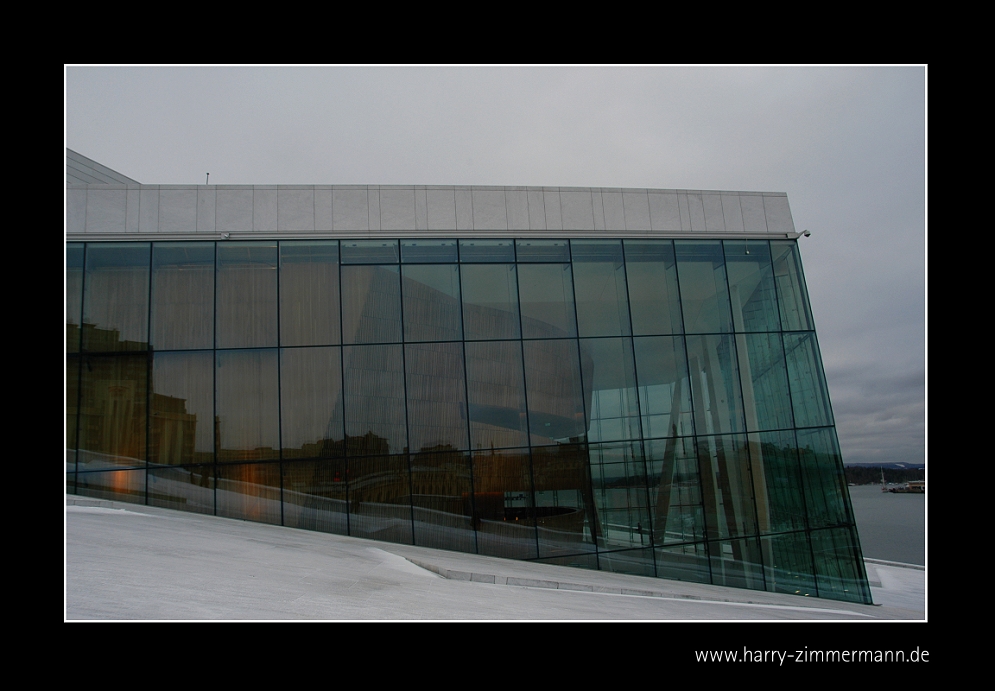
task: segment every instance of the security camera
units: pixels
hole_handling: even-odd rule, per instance
[[[222,233],[221,237],[226,240],[230,239],[230,233]]]
[[[811,235],[810,231],[809,230],[805,230],[801,233],[806,237],[810,237]]]

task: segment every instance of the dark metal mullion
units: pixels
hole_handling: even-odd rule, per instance
[[[468,454],[463,457],[469,462],[471,525],[474,537],[474,553],[479,555],[479,538],[477,528],[475,497],[474,461],[471,431],[471,422],[469,416],[468,369],[467,365],[466,344],[465,324],[462,299],[462,272],[459,262],[460,257],[459,252],[460,245],[457,239],[457,266],[459,290],[461,340],[460,344],[463,356],[464,405],[465,409]]]
[[[150,242],[149,247],[148,282],[146,316],[147,321],[146,348],[146,406],[145,417],[146,427],[145,450],[145,473],[144,502],[147,506],[149,502],[149,493],[148,482],[151,439],[152,391],[152,369],[154,362],[154,356],[151,339],[152,284],[152,263],[154,244]]]
[[[212,471],[213,475],[214,515],[218,515],[218,498],[217,494],[219,469],[218,459],[220,447],[220,428],[218,424],[217,395],[218,363],[218,326],[217,322],[218,316],[218,273],[220,268],[218,244],[215,240],[214,245],[215,262],[212,330],[213,337],[212,364],[213,379],[212,384],[212,415],[211,426],[213,438],[213,464]]]
[[[528,449],[528,468],[531,487],[530,491],[532,504],[531,512],[536,550],[536,559],[540,558],[537,512],[536,513],[535,481],[532,454],[531,433],[529,416],[528,392],[524,348],[524,333],[521,310],[520,289],[520,274],[518,270],[517,241],[513,239],[514,254],[515,258],[516,290],[518,296],[520,336],[519,340],[522,371],[522,390],[525,403],[526,441]]]
[[[404,277],[402,268],[399,264],[398,271],[400,306],[401,335],[402,341],[401,349],[402,359],[402,381],[404,389],[405,425],[406,434],[405,447],[406,451],[405,456],[408,472],[409,496],[409,507],[411,519],[411,544],[416,545],[415,532],[415,522],[413,502],[413,485],[411,465],[410,428],[408,417],[408,403],[406,357],[406,348],[404,326],[404,316],[405,312],[403,283]],[[400,248],[398,240],[398,256],[400,260]]]
[[[709,583],[714,583],[710,554],[711,548],[708,538],[708,518],[704,500],[700,454],[698,450],[698,437],[696,421],[696,405],[692,378],[694,374],[691,370],[687,352],[688,348],[688,335],[684,316],[682,294],[679,273],[679,261],[677,253],[677,246],[675,240],[670,240],[675,262],[675,272],[678,295],[678,302],[681,315],[682,336],[686,370],[688,377],[688,392],[691,409],[692,437],[694,442],[695,462],[698,476],[700,505],[702,510],[702,519],[703,537],[709,576]],[[680,437],[675,437],[675,441]]]
[[[658,572],[655,555],[655,536],[649,489],[649,479],[645,440],[645,435],[642,425],[643,418],[639,393],[639,379],[638,368],[635,361],[634,344],[635,337],[631,311],[631,297],[627,277],[627,268],[625,250],[625,240],[620,241],[622,249],[622,258],[623,276],[625,280],[627,309],[629,320],[629,331],[630,351],[632,356],[633,370],[635,385],[639,435],[638,445],[642,457],[643,477],[647,515],[649,519],[649,535],[650,539],[649,546],[652,556],[655,577],[658,577]]]
[[[277,413],[278,433],[278,459],[280,491],[280,525],[284,526],[284,474],[282,435],[282,361],[281,334],[282,330],[281,315],[281,294],[280,290],[282,266],[282,242],[277,242],[276,275],[277,342],[277,372],[278,376],[277,391],[278,409]]]
[[[740,363],[740,357],[735,320],[733,316],[733,305],[730,282],[728,272],[728,262],[725,251],[725,241],[720,241],[723,259],[723,267],[730,309],[730,318],[732,326],[732,346],[736,354],[734,360],[740,384],[740,391],[742,407],[741,416],[746,444],[747,456],[749,463],[750,488],[754,515],[754,534],[759,550],[761,581],[766,592],[767,587],[762,546],[760,544],[760,530],[753,465],[755,461],[750,446],[749,429],[746,423],[745,407],[745,397],[743,383],[743,373]],[[744,355],[749,361],[749,349],[747,345],[747,351]],[[744,330],[742,334],[745,342],[748,335]],[[751,382],[751,392],[753,387]]]
[[[346,521],[347,535],[351,535],[351,519],[349,466],[348,451],[348,436],[346,432],[346,384],[344,372],[344,330],[342,312],[342,301],[343,297],[342,284],[342,271],[343,265],[341,256],[342,252],[341,241],[335,241],[338,249],[337,256],[338,261],[337,272],[339,286],[338,295],[339,303],[338,307],[340,331],[339,336],[340,390],[342,413],[343,420],[341,429],[343,440],[342,456],[346,486]]]
[[[599,511],[598,513],[591,467],[590,443],[588,437],[588,423],[586,397],[584,389],[582,356],[580,347],[579,318],[577,309],[576,288],[573,270],[572,243],[568,238],[567,243],[571,284],[571,292],[575,322],[575,339],[578,358],[578,372],[580,376],[581,398],[583,413],[584,427],[583,438],[588,460],[588,489],[593,506],[589,508],[592,537],[596,562],[596,566],[600,571],[600,565],[598,537],[595,533],[599,526],[597,526]],[[599,452],[601,447],[599,443]]]
[[[86,356],[83,352],[83,316],[85,312],[86,280],[86,258],[88,243],[83,243],[83,254],[81,288],[81,301],[79,319],[80,325],[78,341],[77,394],[76,418],[75,422],[76,432],[76,440],[74,452],[74,494],[78,494],[78,486],[80,434],[80,421],[82,414],[82,374]]]

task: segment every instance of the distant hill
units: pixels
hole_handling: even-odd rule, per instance
[[[921,463],[909,463],[897,462],[895,463],[845,463],[844,467],[876,468],[895,469],[916,469],[921,470],[925,469],[925,464]]]
[[[897,484],[925,479],[925,464],[897,463],[890,463],[886,464],[846,464],[844,468],[847,482],[851,484],[861,485],[872,484],[880,484],[883,473],[885,482]]]

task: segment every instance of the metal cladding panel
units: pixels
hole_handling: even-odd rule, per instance
[[[481,230],[498,230],[503,231],[508,229],[508,223],[505,193],[503,189],[485,189],[475,188],[471,190],[473,213],[473,228]]]
[[[509,230],[529,230],[529,214],[528,193],[525,188],[512,188],[505,191]]]
[[[66,192],[66,227],[67,233],[80,233],[85,232],[86,216],[87,194],[88,190],[84,188],[77,188],[69,187]]]
[[[197,191],[196,187],[184,188],[177,188],[162,186],[160,190],[159,201],[159,232],[182,233],[196,232],[197,220]]]
[[[645,190],[624,190],[622,195],[623,199],[623,206],[625,217],[625,229],[629,231],[647,231],[651,229],[649,208],[648,203],[648,196]]]
[[[623,206],[623,199],[621,190],[603,190],[602,196],[605,218],[605,229],[609,231],[625,231],[625,216]]]
[[[560,196],[563,228],[569,230],[595,230],[595,224],[591,190],[560,190]]]
[[[374,231],[381,230],[380,189],[371,187],[368,191],[368,200],[369,208],[368,212],[369,224],[369,230]]]
[[[456,187],[455,195],[456,230],[473,230],[473,216],[472,193],[471,189],[467,187]]]
[[[783,196],[764,195],[763,200],[768,232],[787,233],[791,233],[795,232],[787,197]]]
[[[542,189],[529,188],[527,192],[528,198],[529,230],[547,230],[546,222],[545,203]]]
[[[126,213],[125,226],[126,232],[131,233],[139,232],[140,191],[137,187],[127,189]]]
[[[159,226],[159,189],[156,187],[141,187],[139,193],[139,232],[158,232]]]
[[[688,194],[685,192],[678,192],[678,204],[681,224],[679,229],[682,231],[691,231],[692,229],[688,198]]]
[[[119,233],[125,231],[125,226],[127,199],[127,190],[122,186],[106,189],[89,189],[87,195],[86,224],[86,232],[90,233],[99,232]]]
[[[348,189],[332,188],[332,205],[333,231],[369,231],[369,210],[368,193],[365,188],[356,188]]]
[[[724,219],[722,204],[720,195],[716,194],[703,193],[702,198],[705,221],[705,229],[709,232],[726,232],[726,225]]]
[[[314,189],[314,207],[315,231],[331,231],[333,227],[332,218],[332,188],[329,186],[316,186]]]
[[[691,231],[703,231],[707,230],[702,197],[701,193],[695,193],[689,192],[687,195],[691,226]]]
[[[742,194],[740,197],[740,202],[743,215],[744,225],[746,233],[768,233],[763,204],[763,196],[758,194],[750,195]]]
[[[197,230],[200,232],[214,232],[216,229],[216,189],[209,187],[198,188],[197,223]]]
[[[543,188],[545,218],[547,230],[561,230],[564,228],[562,218],[560,203],[560,194],[558,188]]]
[[[740,204],[740,199],[739,195],[733,194],[720,194],[723,212],[727,232],[744,232],[743,216]]]
[[[382,230],[411,230],[416,228],[415,190],[411,188],[394,189],[390,188],[380,189],[380,220]]]
[[[430,188],[426,190],[427,210],[427,229],[432,230],[457,230],[456,216],[455,189],[436,189]]]
[[[276,186],[255,186],[253,197],[253,231],[275,231],[278,227],[278,191]]]
[[[315,230],[315,204],[313,187],[279,187],[277,191],[277,228],[281,231],[297,231],[308,232]]]
[[[231,232],[244,231],[253,228],[253,202],[254,192],[253,188],[218,188],[216,195],[216,231],[221,232]]]
[[[681,227],[681,220],[677,192],[665,192],[657,193],[652,191],[647,194],[650,213],[652,230],[665,231],[679,231]]]

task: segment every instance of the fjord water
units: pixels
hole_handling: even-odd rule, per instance
[[[925,494],[897,494],[882,492],[879,485],[849,486],[849,491],[864,557],[916,564],[925,564]]]

